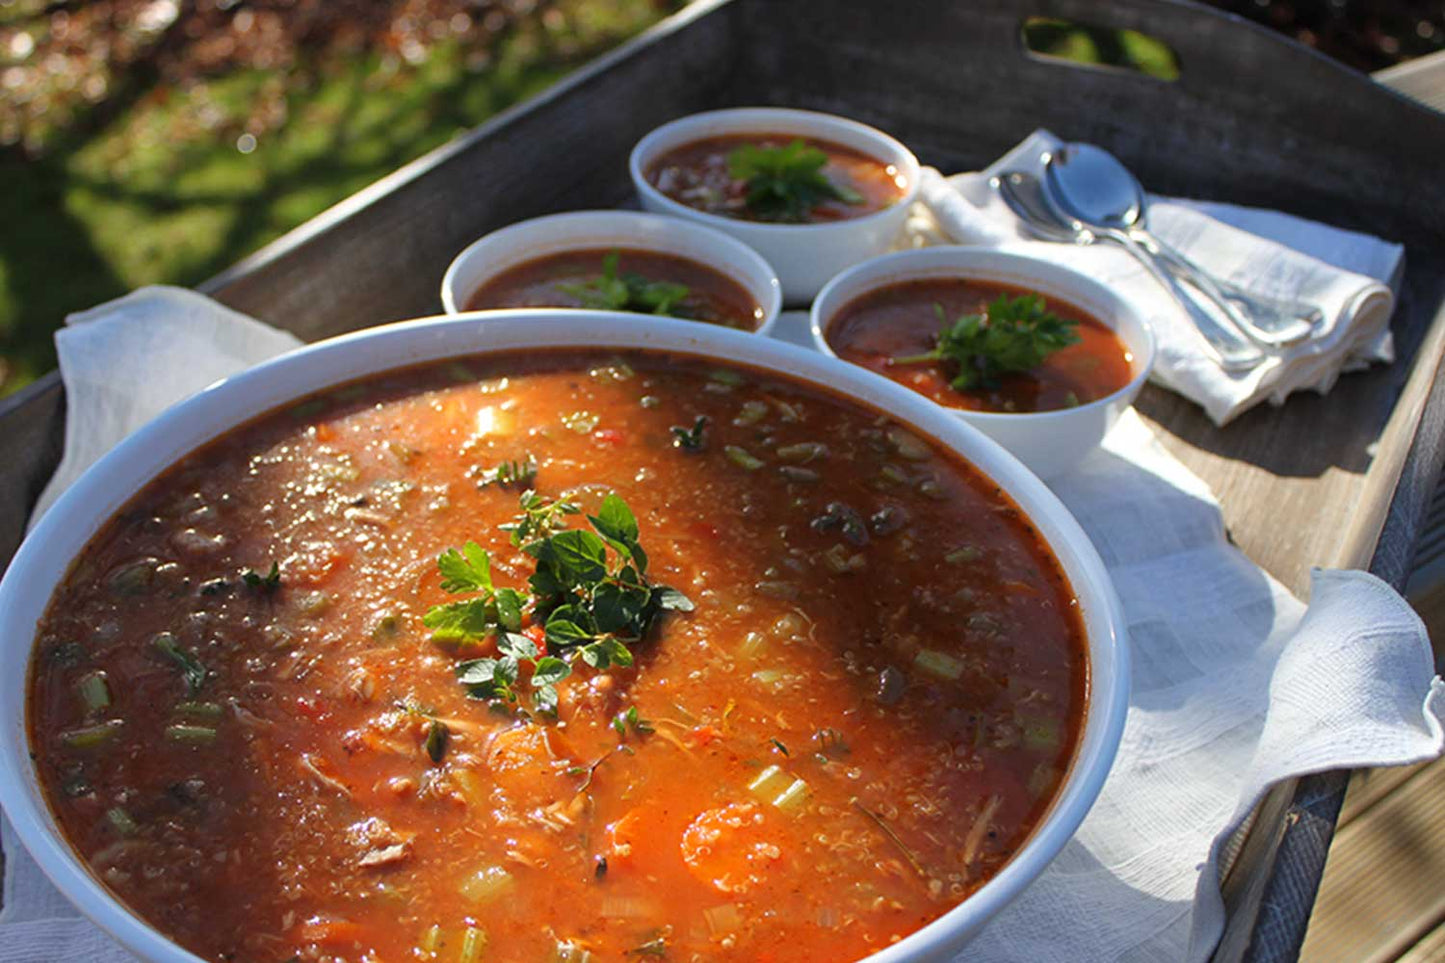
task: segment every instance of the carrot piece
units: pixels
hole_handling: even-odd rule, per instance
[[[752,803],[735,803],[727,806],[704,811],[695,818],[684,831],[681,842],[682,859],[696,878],[724,893],[740,893],[748,891],[766,880],[769,868],[783,857],[782,849],[776,843],[760,807]]]
[[[487,763],[499,788],[514,802],[528,807],[546,804],[571,794],[570,783],[559,776],[571,765],[559,737],[555,737],[545,726],[529,723],[502,731],[494,737],[488,752]]]
[[[721,738],[723,733],[713,725],[703,724],[692,729],[688,739],[694,747],[704,747]]]
[[[339,946],[361,943],[366,934],[366,929],[360,924],[348,920],[337,919],[313,918],[300,925],[297,936],[301,942],[325,946]]]

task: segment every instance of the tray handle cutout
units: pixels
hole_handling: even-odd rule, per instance
[[[1179,59],[1173,48],[1163,40],[1136,30],[1115,28],[1054,17],[1032,16],[1021,21],[1020,32],[1023,47],[1030,58],[1076,67],[1136,73],[1158,80],[1175,82],[1180,76]]]

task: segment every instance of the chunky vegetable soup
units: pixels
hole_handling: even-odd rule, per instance
[[[867,216],[900,201],[907,186],[898,168],[849,147],[814,139],[800,139],[784,134],[726,135],[698,140],[667,152],[645,171],[646,180],[668,197],[682,204],[712,214],[746,220],[803,223],[828,222]]]
[[[828,323],[825,340],[839,357],[879,373],[949,407],[998,412],[1037,412],[1073,407],[1103,398],[1126,386],[1132,378],[1132,354],[1112,330],[1073,305],[991,282],[947,279],[902,282],[874,289],[847,304]]]
[[[639,250],[600,249],[569,251],[545,256],[508,269],[482,285],[468,300],[466,310],[502,308],[555,307],[634,311],[713,323],[745,330],[755,330],[763,319],[763,309],[741,285],[713,269],[685,258]]]
[[[1086,666],[1080,614],[1059,567],[1016,508],[963,463],[858,404],[763,373],[673,355],[532,352],[433,365],[347,386],[261,418],[187,458],[150,485],[96,538],[58,591],[40,628],[31,686],[31,740],[45,792],[66,835],[100,880],[159,929],[206,959],[257,961],[858,960],[938,917],[990,878],[1031,833],[1070,765],[1085,709]]]

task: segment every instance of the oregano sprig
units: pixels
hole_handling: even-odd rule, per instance
[[[734,178],[745,182],[746,192],[745,203],[750,213],[763,220],[790,222],[804,222],[815,206],[830,200],[837,200],[850,205],[860,204],[865,199],[851,188],[833,181],[823,172],[828,160],[826,152],[797,139],[784,146],[770,148],[746,143],[728,154],[729,173]]]
[[[637,519],[622,497],[610,493],[587,520],[592,530],[566,527],[566,519],[581,510],[566,499],[551,500],[529,490],[519,498],[520,514],[503,528],[511,532],[511,543],[537,562],[526,593],[492,584],[489,554],[474,542],[446,551],[437,559],[444,591],[471,596],[431,608],[422,620],[438,643],[468,646],[494,642],[499,655],[465,660],[456,666],[457,678],[472,697],[516,703],[525,668],[533,706],[543,713],[557,712],[556,684],[566,678],[576,657],[596,669],[634,664],[630,645],[643,640],[663,611],[692,611],[692,602],[674,588],[652,584],[646,575],[648,558],[640,543]],[[546,653],[535,638],[523,632],[524,614],[543,629]]]
[[[1039,294],[1029,293],[1013,297],[1003,293],[988,306],[985,313],[964,315],[949,323],[940,304],[933,305],[942,326],[933,350],[919,354],[891,359],[893,364],[910,364],[939,361],[949,365],[951,386],[960,391],[997,387],[1000,378],[1004,373],[1029,371],[1041,365],[1049,355],[1079,341],[1076,321],[1063,319],[1048,310],[1045,300]]]

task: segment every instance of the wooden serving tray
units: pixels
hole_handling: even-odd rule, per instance
[[[1170,450],[1214,487],[1234,540],[1253,560],[1303,596],[1312,566],[1365,568],[1401,588],[1442,458],[1445,394],[1436,384],[1445,338],[1445,119],[1337,64],[1247,22],[1182,0],[828,0],[704,0],[550,91],[407,166],[304,225],[203,286],[206,294],[310,340],[387,321],[439,313],[439,279],[454,254],[481,234],[516,220],[568,209],[616,207],[630,200],[626,155],[639,136],[666,119],[709,108],[766,104],[834,111],[886,129],[944,172],[981,168],[1040,125],[1067,139],[1093,141],[1118,154],[1152,191],[1270,207],[1405,243],[1408,268],[1393,326],[1399,358],[1394,365],[1344,377],[1327,397],[1296,395],[1280,410],[1262,406],[1220,431],[1188,402],[1151,387],[1138,405]],[[1332,772],[1280,786],[1264,801],[1225,881],[1229,923],[1216,960],[1293,961],[1302,941],[1348,775]],[[53,374],[0,404],[0,556],[9,561],[36,496],[58,460],[64,424],[64,392]],[[1151,34],[1173,47],[1182,70],[1177,81],[1035,58],[1021,44],[1021,24],[1035,15]]]

